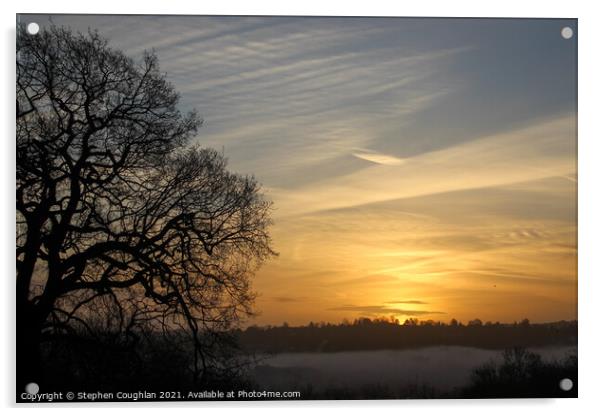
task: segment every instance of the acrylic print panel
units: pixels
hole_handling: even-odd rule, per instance
[[[508,19],[58,15],[19,15],[17,25],[17,201],[16,236],[17,401],[256,400],[577,397],[577,252],[576,87],[577,21],[573,19]]]

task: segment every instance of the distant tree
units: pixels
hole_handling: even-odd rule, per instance
[[[380,316],[373,319],[372,322],[374,324],[388,325],[395,324],[395,317],[393,316],[388,316],[390,317],[384,316]]]
[[[416,326],[419,324],[418,319],[414,318],[409,318],[405,320],[403,325],[408,326]]]
[[[364,317],[360,317],[354,321],[354,325],[359,326],[368,326],[372,324],[372,320],[370,318]]]
[[[472,320],[471,319],[468,323],[468,326],[482,326],[483,324],[481,320],[477,318]]]
[[[454,318],[452,318],[449,325],[453,327],[457,327],[458,325],[458,321]]]
[[[220,336],[251,313],[253,297],[248,281],[254,270],[272,253],[268,231],[270,204],[262,195],[260,185],[252,178],[229,173],[223,156],[213,150],[197,148],[188,143],[202,122],[194,112],[184,115],[178,109],[178,95],[159,70],[156,56],[147,52],[139,64],[111,47],[95,32],[77,35],[64,28],[52,27],[33,36],[20,29],[17,38],[16,115],[17,129],[16,216],[17,228],[16,245],[17,365],[20,384],[35,381],[40,369],[40,344],[45,337],[71,331],[93,331],[90,318],[105,310],[111,318],[110,330],[132,335],[138,326],[147,325],[155,332],[184,329],[191,335],[195,374],[201,379],[219,369]]]

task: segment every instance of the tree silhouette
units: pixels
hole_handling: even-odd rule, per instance
[[[194,146],[189,142],[202,122],[194,112],[182,115],[177,108],[179,96],[160,71],[155,54],[145,53],[140,63],[111,48],[98,33],[76,34],[68,29],[53,27],[30,36],[20,27],[17,38],[17,167],[16,182],[17,220],[16,253],[17,279],[17,362],[19,387],[40,377],[40,345],[46,337],[71,331],[93,331],[91,321],[104,313],[110,318],[109,329],[134,336],[136,328],[144,325],[154,331],[187,330],[194,346],[194,373],[201,379],[219,368],[218,356],[219,334],[230,329],[251,312],[253,296],[248,279],[265,259],[273,254],[268,233],[270,206],[255,178],[228,173],[224,157],[215,151]]]

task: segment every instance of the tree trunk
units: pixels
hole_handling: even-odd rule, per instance
[[[43,374],[41,364],[40,348],[42,323],[39,314],[34,306],[27,301],[18,301],[17,305],[16,340],[16,372],[17,380],[16,391],[18,396],[23,392],[27,384],[33,382],[39,384],[43,391]]]

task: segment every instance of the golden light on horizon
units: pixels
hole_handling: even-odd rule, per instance
[[[304,324],[310,321],[338,321],[360,317],[394,316],[402,321],[409,317],[447,321],[455,318],[464,321],[477,318],[487,321],[514,321],[527,318],[533,321],[547,321],[576,318],[576,190],[570,141],[565,140],[574,120],[567,117],[453,148],[444,154],[419,156],[421,167],[429,160],[428,170],[413,170],[411,159],[403,164],[370,166],[357,173],[330,181],[326,179],[312,191],[308,189],[286,194],[275,192],[276,217],[274,240],[281,257],[260,271],[257,282],[260,294],[258,322]],[[464,164],[472,179],[465,181],[449,178],[450,166]],[[569,154],[561,158],[546,156],[543,147],[551,145],[562,146]],[[369,177],[375,182],[373,193],[364,186]],[[489,155],[484,149],[504,149]],[[412,191],[411,183],[422,186]]]

